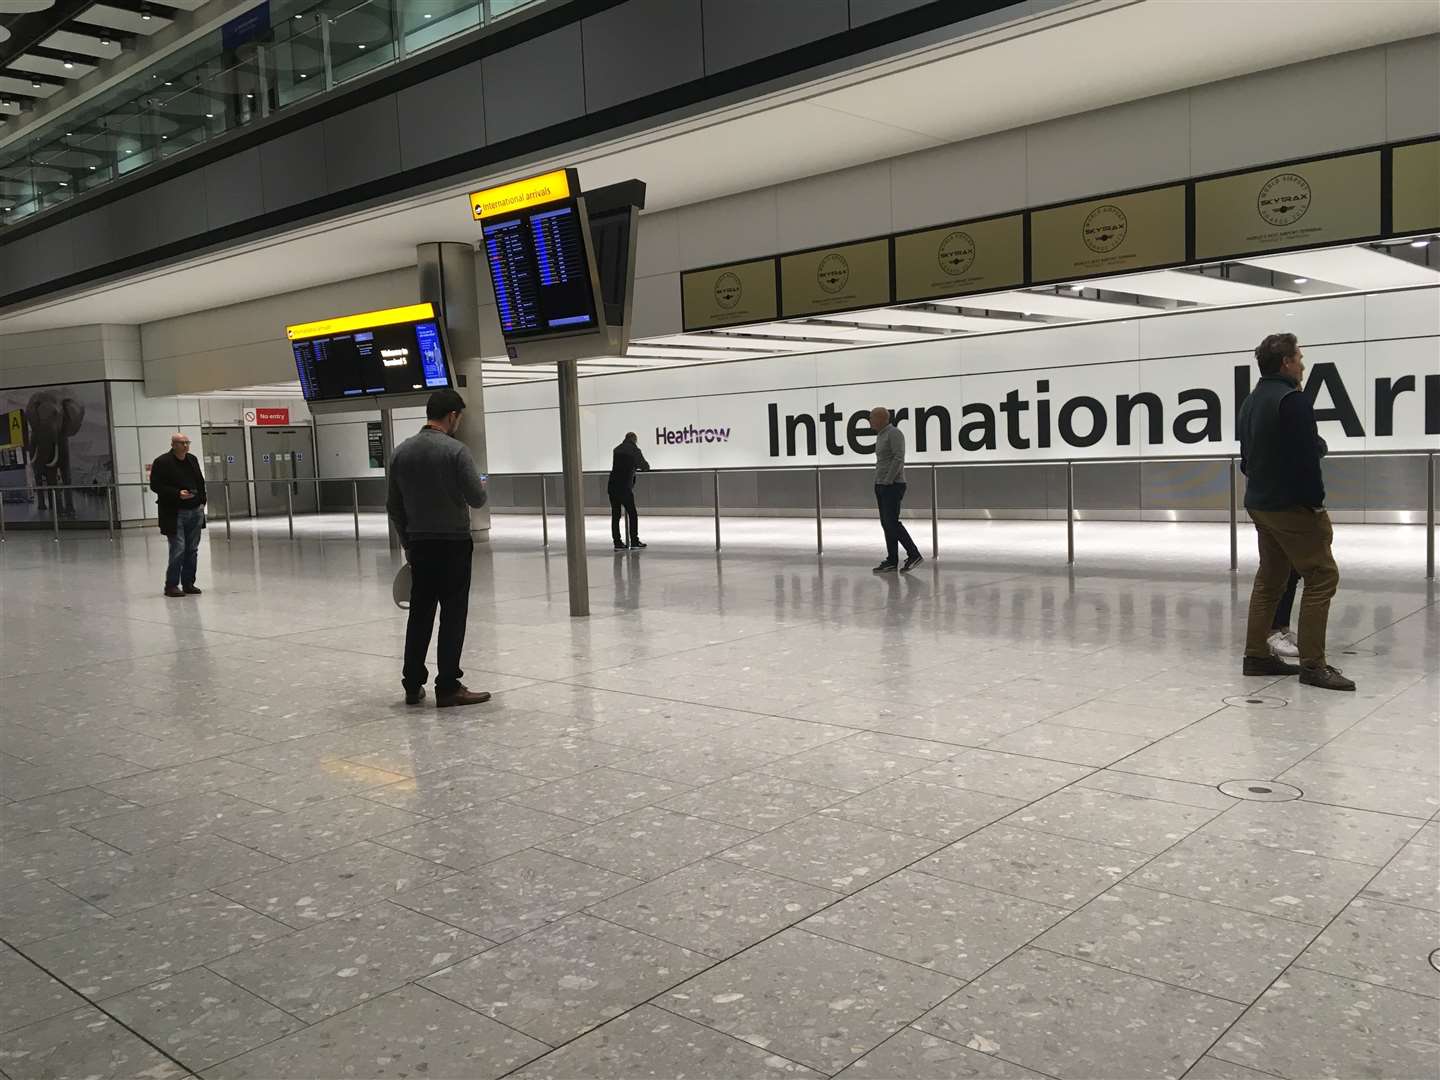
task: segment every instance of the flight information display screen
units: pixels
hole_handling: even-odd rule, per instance
[[[303,394],[307,401],[343,400],[347,398],[421,392],[453,386],[443,336],[436,318],[359,328],[345,327],[334,332],[304,337],[292,336],[292,347]]]
[[[483,224],[484,244],[494,286],[500,324],[506,338],[522,338],[575,333],[598,328],[597,308],[579,211],[573,199]]]

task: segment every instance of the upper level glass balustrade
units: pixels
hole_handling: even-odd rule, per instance
[[[541,0],[278,0],[271,0],[271,29],[255,40],[225,51],[218,28],[93,98],[0,149],[0,237],[7,226],[268,116],[466,32],[478,29]]]

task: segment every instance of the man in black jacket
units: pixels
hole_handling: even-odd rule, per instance
[[[1326,663],[1325,644],[1329,605],[1340,579],[1331,548],[1334,533],[1324,505],[1325,491],[1320,463],[1322,446],[1311,401],[1300,389],[1304,373],[1303,354],[1293,333],[1268,335],[1254,351],[1262,378],[1243,404],[1238,419],[1242,470],[1248,479],[1244,503],[1257,531],[1260,561],[1250,600],[1243,671],[1246,676],[1299,674],[1300,682],[1328,690],[1354,691],[1355,683]],[[1298,627],[1299,669],[1271,653],[1267,639],[1292,566],[1304,583]]]
[[[634,498],[635,475],[637,471],[650,471],[650,466],[638,446],[637,437],[634,432],[628,432],[621,444],[614,448],[607,489],[612,511],[612,536],[615,550],[625,550],[627,546],[622,536],[620,528],[620,517],[622,509],[627,513],[630,538],[629,547],[639,549],[648,546],[638,539],[638,515]]]
[[[169,553],[164,593],[167,598],[201,594],[202,590],[195,586],[200,538],[205,522],[206,487],[198,459],[189,453],[191,441],[183,432],[171,436],[171,449],[151,463],[150,488],[157,496],[158,529],[169,538]]]

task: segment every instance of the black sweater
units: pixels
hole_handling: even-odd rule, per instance
[[[1247,478],[1245,509],[1282,510],[1303,507],[1318,509],[1324,506],[1325,491],[1320,461],[1325,443],[1320,438],[1312,404],[1295,383],[1279,375],[1263,377],[1241,407],[1238,424],[1241,448],[1241,468]]]
[[[203,506],[207,501],[205,481],[197,457],[188,453],[183,460],[177,459],[173,453],[168,451],[154,460],[150,472],[150,488],[157,496],[158,509],[157,514],[160,531],[168,535],[175,533],[178,510],[193,509]],[[191,491],[191,497],[182,499],[179,494],[182,489]]]

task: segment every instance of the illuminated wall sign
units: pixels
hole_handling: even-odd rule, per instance
[[[1195,183],[1195,254],[1200,260],[1377,236],[1381,230],[1380,151],[1258,170],[1234,176]]]
[[[1185,262],[1185,190],[1183,184],[1170,187],[1094,200],[1036,211],[1031,214],[1032,281],[1037,282],[1067,280],[1091,275],[1134,271]]]
[[[545,174],[474,192],[469,195],[473,219],[477,221],[493,217],[527,210],[535,206],[571,198],[579,190],[571,169],[562,169]]]
[[[1024,283],[1024,252],[1023,215],[1014,215],[895,236],[895,289],[897,302],[915,301],[1016,286]]]
[[[696,331],[741,324],[775,320],[778,316],[778,309],[775,259],[766,259],[684,273],[681,278],[683,325],[684,331]]]
[[[335,334],[360,329],[370,329],[407,322],[411,322],[435,318],[434,306],[428,302],[411,305],[287,326],[287,337],[292,340]]]
[[[1392,227],[1395,232],[1440,229],[1440,140],[1394,148],[1393,154],[1392,200]]]
[[[813,250],[798,254],[783,256],[780,261],[781,309],[783,317],[800,317],[888,304],[891,300],[889,238]]]

